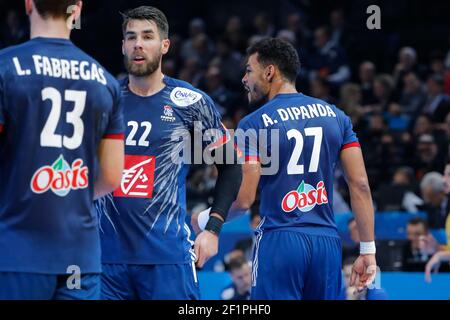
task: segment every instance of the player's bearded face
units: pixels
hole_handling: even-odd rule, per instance
[[[160,49],[151,57],[142,51],[138,51],[134,52],[130,57],[125,53],[124,59],[126,69],[128,73],[134,76],[139,77],[143,77],[148,76],[152,74],[159,68],[161,61],[162,54]]]
[[[162,40],[157,27],[154,21],[142,20],[132,20],[128,23],[123,44],[124,62],[126,68],[129,74],[138,77],[143,77],[151,75],[160,67],[162,55],[167,51],[163,52],[164,42],[166,40]]]
[[[247,92],[248,101],[251,107],[259,107],[268,102],[269,92],[270,87],[268,83],[264,79],[263,74],[264,70],[257,60],[256,55],[251,55],[248,60],[245,76],[242,80],[244,87]]]

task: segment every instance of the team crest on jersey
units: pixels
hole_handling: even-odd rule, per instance
[[[201,94],[189,89],[180,87],[175,87],[172,91],[170,95],[171,100],[178,106],[182,107],[186,107],[193,104],[197,102],[202,98]]]
[[[323,181],[318,182],[315,187],[302,181],[297,190],[289,191],[284,197],[281,204],[283,211],[288,213],[298,209],[302,212],[306,212],[310,211],[317,205],[328,204],[328,199],[327,192]]]
[[[163,115],[161,115],[161,120],[167,122],[174,122],[176,119],[173,114],[173,109],[171,106],[167,105],[165,105],[163,109]]]
[[[152,156],[125,155],[125,168],[123,172],[121,183],[118,189],[114,190],[113,196],[117,197],[146,198],[151,199],[153,194],[155,164],[156,158]]]
[[[58,196],[63,197],[67,195],[71,190],[75,190],[87,188],[89,183],[88,176],[88,167],[83,165],[83,160],[79,159],[73,160],[71,167],[61,154],[56,161],[50,166],[44,166],[38,169],[33,176],[30,185],[31,189],[34,193],[41,194],[50,190]]]

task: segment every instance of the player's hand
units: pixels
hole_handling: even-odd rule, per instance
[[[199,213],[193,213],[191,216],[191,225],[196,235],[197,235],[202,231],[199,226],[198,221]]]
[[[195,241],[194,248],[195,254],[197,258],[196,263],[196,267],[202,268],[205,263],[212,257],[217,254],[218,250],[218,236],[209,231],[202,231],[197,237]]]
[[[351,277],[350,286],[356,286],[357,290],[361,291],[373,282],[376,276],[376,260],[374,254],[369,254],[365,255],[360,255],[353,264]]]
[[[431,259],[427,262],[425,269],[425,278],[426,282],[431,283],[432,279],[431,278],[431,272],[437,273],[441,263],[440,259],[441,257],[441,252],[437,252],[437,253],[433,255]]]

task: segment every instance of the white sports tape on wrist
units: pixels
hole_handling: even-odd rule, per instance
[[[210,208],[206,209],[199,213],[198,218],[198,224],[200,229],[203,230],[204,230],[209,219],[209,215],[211,210],[211,206]]]
[[[360,253],[361,255],[368,254],[375,254],[376,252],[376,246],[374,241],[369,241],[371,242],[360,242]]]

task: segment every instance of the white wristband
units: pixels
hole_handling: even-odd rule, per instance
[[[372,241],[368,242],[360,242],[360,255],[371,254],[375,254],[376,252],[376,250],[375,241]]]
[[[211,208],[211,207],[207,209],[206,209],[199,213],[198,218],[198,224],[199,228],[203,231],[205,229],[206,225],[209,220],[209,216]]]

